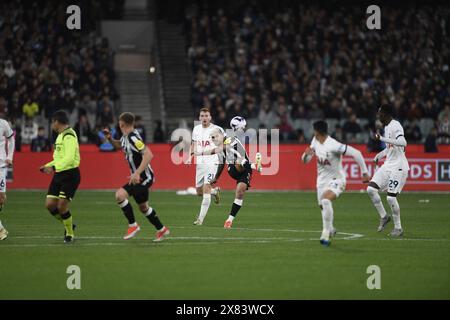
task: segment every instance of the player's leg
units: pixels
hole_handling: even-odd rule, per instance
[[[402,171],[397,171],[390,174],[387,195],[387,200],[391,209],[393,221],[394,221],[394,228],[389,235],[396,237],[402,236],[404,232],[401,224],[400,213],[400,207],[397,198],[398,195],[401,191],[406,181],[407,174]]]
[[[209,188],[211,189],[210,193],[213,198],[215,204],[219,204],[220,202],[220,189],[217,185],[217,187],[213,187]],[[208,179],[208,183],[209,183],[214,179],[216,172],[217,174],[218,165],[212,165],[209,173],[209,177],[212,179]]]
[[[144,214],[149,221],[155,228],[157,230],[156,237],[154,241],[158,242],[163,240],[167,236],[171,233],[168,228],[162,224],[156,212],[153,208],[148,205],[148,188],[146,192],[140,192],[139,195],[136,195],[135,198],[138,203],[140,211]]]
[[[225,220],[224,228],[228,229],[232,227],[232,223],[243,204],[243,199],[248,186],[246,183],[242,182],[238,182],[236,188],[235,194],[235,198],[232,205],[231,210],[228,217],[226,221]]]
[[[115,194],[115,198],[118,205],[121,209],[124,215],[128,222],[128,228],[126,233],[123,237],[124,241],[132,238],[140,231],[140,227],[136,222],[132,206],[128,199],[130,194],[133,195],[133,186],[127,184],[117,190]]]
[[[322,216],[323,226],[322,233],[320,239],[320,243],[326,246],[329,246],[331,242],[330,237],[333,233],[334,226],[333,228],[333,217],[334,215],[332,203],[337,197],[336,193],[328,189],[322,193],[320,202],[322,210]]]
[[[70,204],[74,197],[77,189],[80,183],[80,173],[78,168],[69,170],[61,175],[61,189],[59,193],[59,197],[58,204],[57,208],[60,215],[65,228],[65,234],[64,243],[72,243],[74,239],[74,227],[72,215],[70,211]]]
[[[199,172],[197,179],[197,186],[199,187],[202,182],[201,191],[202,197],[202,201],[199,214],[197,220],[193,223],[196,225],[202,225],[209,209],[211,202],[211,196],[212,188],[210,184],[214,177],[217,170],[215,166],[209,165],[203,165],[198,168]],[[201,194],[198,191],[197,194]]]
[[[59,194],[61,189],[61,185],[60,180],[61,180],[61,176],[57,174],[56,173],[53,177],[48,190],[45,202],[45,207],[54,218],[63,224],[63,219],[62,219],[58,209]],[[64,228],[64,232],[66,233],[66,231]]]
[[[1,176],[0,179],[0,212],[2,211],[3,207],[6,202],[6,170],[2,170]],[[0,240],[5,240],[8,236],[8,232],[4,226],[3,227],[2,223],[0,219]]]
[[[379,190],[383,190],[386,188],[388,177],[387,173],[383,167],[379,168],[372,178],[367,188],[367,192],[371,201],[376,209],[380,217],[379,225],[376,231],[380,232],[384,229],[391,219],[387,214],[382,202],[379,194]]]

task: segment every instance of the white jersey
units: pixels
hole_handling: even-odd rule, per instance
[[[390,169],[394,170],[399,169],[409,170],[409,165],[405,155],[405,147],[393,145],[386,143],[386,147],[388,150],[386,155],[386,159],[383,165],[386,169]],[[394,140],[401,136],[404,136],[404,132],[403,128],[400,123],[396,120],[392,119],[390,123],[384,128],[384,137]]]
[[[214,144],[210,136],[213,130],[217,128],[224,133],[223,129],[217,125],[211,124],[205,129],[201,124],[194,127],[192,134],[192,141],[195,143],[197,151],[200,152],[204,151],[206,149],[210,149]],[[205,155],[196,157],[196,165],[207,164],[219,164],[219,158],[217,154],[212,155]]]
[[[347,145],[341,143],[329,136],[328,136],[322,145],[314,136],[311,143],[310,148],[314,150],[315,155],[317,159],[317,185],[318,187],[322,186],[326,184],[331,180],[338,179],[345,183],[346,179],[345,172],[342,165],[342,155],[347,151]]]
[[[6,150],[6,140],[10,138],[14,133],[9,124],[6,120],[2,119],[0,119],[0,167],[3,167],[5,164],[5,160],[8,159],[12,159],[12,155],[7,155]]]

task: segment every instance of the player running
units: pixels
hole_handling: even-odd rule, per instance
[[[336,200],[345,189],[346,183],[346,177],[342,165],[342,155],[347,155],[353,157],[361,169],[363,183],[369,182],[368,171],[361,152],[351,146],[343,144],[328,135],[328,126],[326,121],[317,121],[313,124],[314,134],[311,145],[307,147],[301,158],[304,163],[308,163],[315,155],[317,159],[317,193],[318,203],[322,213],[323,229],[320,239],[321,244],[327,246],[331,245],[331,238],[336,234],[336,230],[333,225],[334,214],[333,212],[332,201]]]
[[[1,212],[6,202],[6,184],[7,168],[12,167],[13,163],[13,156],[15,148],[15,142],[14,133],[9,124],[6,120],[0,118],[0,212]],[[8,236],[8,232],[5,228],[0,221],[0,240],[5,240]],[[4,145],[7,141],[7,146]]]
[[[224,224],[224,229],[230,229],[236,216],[243,204],[244,193],[249,189],[252,176],[253,168],[260,172],[262,171],[261,160],[261,155],[257,152],[256,159],[256,163],[251,163],[244,146],[236,136],[226,138],[224,135],[222,130],[216,129],[211,132],[212,143],[214,143],[215,147],[204,150],[202,154],[218,154],[221,159],[215,175],[211,183],[213,185],[217,182],[223,170],[226,162],[229,175],[237,182],[235,194],[235,198],[228,217]],[[246,121],[241,117],[236,117],[231,120],[231,126],[235,132],[238,130],[242,131],[245,129]],[[239,118],[238,121],[233,121]]]
[[[201,108],[199,115],[200,124],[194,127],[192,134],[192,140],[189,154],[190,154],[189,158],[185,163],[190,165],[192,156],[196,154],[196,189],[197,195],[203,197],[199,213],[196,220],[194,221],[194,225],[202,225],[209,209],[211,201],[211,194],[214,198],[214,202],[218,204],[220,200],[220,188],[218,187],[213,188],[211,182],[216,174],[219,163],[219,159],[217,155],[203,155],[202,152],[213,145],[211,139],[211,134],[214,129],[220,129],[223,133],[223,129],[211,123],[212,117],[208,108]]]
[[[117,203],[122,210],[128,222],[129,226],[126,233],[123,238],[125,240],[131,239],[140,231],[140,227],[137,223],[134,216],[133,209],[128,200],[128,196],[133,196],[141,211],[147,218],[151,224],[153,224],[157,231],[154,241],[158,242],[163,240],[170,233],[169,229],[162,224],[154,209],[148,205],[149,190],[154,180],[154,174],[150,164],[153,154],[143,141],[139,133],[134,127],[135,118],[133,114],[128,112],[123,112],[119,117],[119,126],[123,135],[120,140],[115,140],[108,129],[102,130],[105,136],[117,150],[121,148],[124,152],[131,171],[129,182],[117,190],[115,195]]]
[[[389,235],[394,237],[398,237],[402,236],[404,232],[401,225],[399,204],[397,200],[397,196],[401,191],[406,182],[409,169],[409,165],[405,155],[405,148],[407,144],[404,135],[404,129],[398,121],[393,119],[393,108],[389,105],[382,105],[378,111],[378,115],[379,119],[384,126],[384,137],[377,133],[375,138],[386,143],[386,148],[375,156],[374,161],[377,165],[380,160],[386,157],[384,164],[376,171],[369,184],[367,191],[371,200],[380,216],[380,222],[377,231],[382,232],[391,219],[387,214],[379,195],[379,190],[387,190],[387,200],[391,209],[392,215],[394,222],[394,228]]]

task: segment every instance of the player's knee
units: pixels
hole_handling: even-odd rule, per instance
[[[148,204],[146,203],[141,204],[137,205],[139,206],[139,210],[143,213],[147,213],[147,212],[149,208]]]
[[[211,194],[205,194],[207,193],[203,194],[203,199],[202,204],[210,204],[211,198]]]
[[[4,193],[0,193],[0,204],[4,204],[6,201],[6,194]]]
[[[198,196],[202,196],[203,194],[203,188],[198,188],[196,189],[197,195]]]
[[[388,195],[387,197],[387,201],[390,207],[391,207],[395,206],[397,202],[397,198],[394,196],[392,196]]]
[[[124,194],[123,190],[119,189],[120,190],[117,190],[115,194],[115,198],[117,202],[121,202],[125,200],[127,198],[125,192]]]
[[[367,193],[371,196],[376,194],[377,192],[378,194],[378,190],[372,186],[370,185],[369,185],[366,190],[367,190]]]
[[[51,201],[47,199],[45,203],[45,206],[47,210],[52,211],[57,208],[57,203],[56,203],[53,201]]]
[[[58,212],[60,213],[64,213],[68,211],[68,202],[66,201],[60,200],[57,205]]]
[[[321,200],[321,203],[322,207],[327,207],[332,205],[332,204],[331,200],[330,200],[326,198],[325,198]]]

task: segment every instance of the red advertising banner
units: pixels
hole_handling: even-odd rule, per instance
[[[263,165],[266,171],[267,167],[278,168],[275,175],[261,175],[255,171],[252,181],[252,190],[315,190],[316,180],[316,162],[312,161],[308,164],[303,164],[299,158],[307,145],[280,145],[277,155],[269,150],[269,157],[263,158]],[[423,145],[412,145],[407,147],[407,156],[411,169],[404,190],[427,191],[450,191],[450,146],[439,146],[440,153],[429,154],[423,153]],[[115,189],[125,184],[130,173],[122,152],[100,152],[95,145],[82,145],[80,149],[81,153],[81,162],[80,169],[82,175],[80,189]],[[154,155],[151,165],[155,172],[156,180],[152,188],[162,190],[171,190],[184,189],[195,185],[195,165],[175,164],[171,158],[172,145],[166,144],[149,145]],[[14,156],[14,168],[7,189],[46,189],[50,183],[51,177],[40,172],[37,168],[51,160],[51,152],[39,153],[30,152],[25,146],[21,152],[16,152]],[[347,175],[347,190],[359,190],[367,188],[361,182],[359,168],[352,158],[344,157],[343,165]],[[224,189],[231,189],[235,188],[235,183],[224,170],[219,182],[220,187]],[[357,148],[362,151],[371,174],[376,170],[372,161],[375,154],[365,152],[365,146],[360,144]]]

